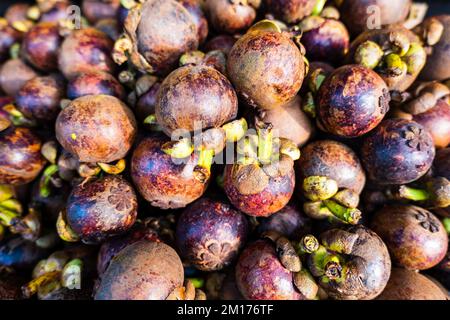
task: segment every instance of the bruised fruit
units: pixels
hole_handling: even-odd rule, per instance
[[[21,54],[30,64],[40,70],[47,72],[58,68],[58,50],[62,42],[62,38],[59,33],[59,27],[57,23],[47,22],[43,22],[36,25],[29,30],[24,37],[21,47]]]
[[[371,180],[380,184],[404,184],[412,182],[423,176],[431,167],[435,154],[435,149],[431,135],[422,126],[415,122],[401,119],[390,119],[382,122],[363,142],[361,153],[363,164]]]
[[[237,96],[231,84],[224,75],[212,67],[204,65],[188,65],[177,69],[167,76],[160,87],[156,104],[156,117],[159,125],[161,125],[165,133],[170,136],[173,131],[177,129],[184,129],[190,131],[197,129],[203,129],[220,126],[236,117],[238,108]]]
[[[67,79],[71,79],[81,73],[85,73],[94,70],[112,73],[115,69],[115,65],[111,57],[111,52],[113,48],[113,42],[105,33],[93,28],[84,28],[82,29],[73,31],[69,36],[64,39],[59,52],[58,59],[59,68]]]
[[[29,128],[11,127],[0,133],[0,184],[6,184],[19,185],[28,183],[34,180],[43,168],[45,163],[45,160],[41,154],[41,150],[42,144],[40,138],[33,133]]]
[[[162,150],[163,145],[171,140],[161,136],[152,136],[143,139],[137,146],[133,154],[131,162],[131,174],[134,183],[140,194],[154,206],[165,209],[172,208],[181,208],[201,197],[205,191],[209,180],[198,179],[196,173],[196,168],[198,160],[198,156],[194,153],[184,161],[180,163],[176,163],[173,158]]]
[[[388,284],[382,293],[377,299],[380,300],[448,300],[448,295],[436,282],[421,274],[413,271],[399,268],[393,268],[391,274]]]
[[[388,88],[380,76],[373,71],[364,67],[355,65],[348,65],[337,69],[328,77],[324,81],[319,90],[317,96],[317,108],[318,120],[323,128],[327,131],[335,135],[349,138],[361,136],[375,128],[382,120],[389,109],[389,105],[390,97]]]
[[[136,196],[132,187],[125,179],[118,176],[109,175],[104,177],[83,183],[75,187],[68,198],[66,218],[71,229],[85,242],[99,242],[107,238],[124,233],[132,227],[135,222],[137,214],[137,201]]]
[[[238,289],[245,298],[251,300],[302,300],[302,297],[295,287],[293,281],[293,273],[288,270],[281,264],[274,245],[268,240],[259,240],[246,247],[240,256],[236,266],[236,281]]]
[[[305,63],[301,52],[292,39],[289,33],[281,31],[275,23],[266,20],[260,22],[248,30],[246,34],[237,40],[228,56],[227,69],[228,75],[238,94],[245,102],[251,106],[263,109],[272,109],[287,103],[294,99],[301,87],[306,71]]]
[[[226,203],[202,198],[184,210],[177,223],[176,235],[177,245],[181,255],[185,257],[190,264],[203,271],[210,271],[219,270],[231,264],[237,256],[240,249],[246,241],[248,230],[248,224],[245,216]]]
[[[170,247],[164,243],[152,242],[142,240],[128,246],[122,250],[114,257],[109,266],[101,278],[100,284],[96,291],[95,296],[95,300],[165,300],[171,293],[175,289],[183,285],[184,276],[183,265],[177,253]]]
[[[386,244],[393,259],[393,262],[402,267],[412,270],[423,270],[428,269],[436,265],[443,259],[447,252],[448,237],[442,223],[430,212],[417,206],[410,206],[394,205],[384,207],[382,210],[376,213],[372,221],[371,227],[383,240]]]
[[[109,163],[123,158],[127,154],[133,143],[136,135],[137,127],[136,121],[132,112],[125,104],[115,97],[106,95],[89,95],[77,99],[71,102],[67,107],[62,110],[57,119],[56,124],[56,137],[65,150],[76,156],[79,161],[84,162],[98,162]]]
[[[65,91],[63,78],[57,75],[52,76],[36,77],[26,82],[19,91],[16,97],[16,102],[18,110],[23,113],[24,116],[42,123],[52,124],[61,110],[60,103]]]

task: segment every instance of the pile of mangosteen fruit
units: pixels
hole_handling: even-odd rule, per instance
[[[427,16],[427,4],[403,0],[87,0],[38,0],[10,5],[0,19],[0,299],[95,300],[448,300],[450,287],[450,14]]]

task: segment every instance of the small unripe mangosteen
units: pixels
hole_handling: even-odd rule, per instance
[[[102,19],[113,18],[117,18],[118,12],[120,5],[120,0],[83,0],[82,7],[82,12],[83,14],[92,25]]]
[[[219,270],[231,264],[237,256],[239,251],[244,244],[246,240],[248,232],[248,224],[245,216],[230,205],[223,202],[206,199],[200,199],[184,210],[178,221],[176,231],[176,239],[178,248],[181,254],[190,264],[203,271],[212,271]]]
[[[42,144],[40,138],[33,133],[30,129],[19,127],[10,127],[0,133],[0,184],[6,184],[19,185],[28,183],[34,180],[43,168],[45,163],[45,159],[41,154],[41,148]]]
[[[399,266],[413,270],[423,270],[431,268],[436,265],[443,259],[447,252],[448,236],[442,224],[431,212],[416,206],[391,205],[385,207],[374,215],[371,225],[372,229],[383,239],[387,246],[394,262]]]
[[[350,43],[350,36],[344,24],[338,20],[314,16],[306,19],[300,24],[303,34],[301,38],[301,42],[304,46],[306,50],[306,56],[311,61],[326,61],[335,64],[341,64],[343,59],[347,53]]]
[[[181,55],[187,51],[196,50],[199,43],[196,19],[182,4],[174,0],[150,0],[144,2],[141,6],[137,6],[131,9],[128,14],[124,25],[126,37],[118,40],[116,43],[116,48],[113,54],[115,61],[120,64],[124,63],[129,58],[134,66],[143,72],[155,73],[162,75],[169,73],[176,65]]]
[[[136,120],[132,112],[125,104],[115,97],[106,95],[91,95],[81,97],[73,101],[64,109],[60,113],[56,121],[56,136],[63,148],[75,156],[82,162],[98,162],[109,163],[123,158],[128,153],[135,139],[137,128]]]
[[[269,13],[273,14],[277,17],[288,23],[293,23],[298,22],[312,13],[318,1],[316,0],[266,0],[266,8]]]
[[[83,28],[72,32],[69,36],[65,38],[61,46],[58,57],[58,62],[59,68],[66,78],[70,79],[81,73],[85,73],[94,70],[112,73],[115,69],[115,65],[111,57],[111,53],[113,48],[113,41],[104,33],[94,28]]]
[[[170,247],[163,243],[153,242],[142,240],[128,246],[117,254],[113,259],[104,274],[102,275],[100,284],[96,291],[95,296],[95,300],[165,300],[173,290],[183,285],[184,275],[183,265],[177,253]]]
[[[331,229],[322,233],[320,237],[323,247],[311,254],[308,258],[308,266],[314,276],[318,277],[321,286],[331,298],[339,300],[368,300],[373,299],[379,295],[384,289],[389,279],[391,270],[391,262],[387,248],[379,236],[367,228],[361,225],[357,225],[336,229]]]
[[[37,76],[37,73],[31,68],[25,64],[22,60],[18,59],[10,59],[1,66],[0,73],[0,86],[3,91],[10,97],[14,97],[25,83],[29,80]]]
[[[389,281],[381,295],[377,297],[377,300],[448,300],[448,295],[443,288],[438,285],[435,280],[432,280],[428,277],[416,272],[399,268],[393,268],[391,274]]]
[[[421,79],[430,81],[434,80],[441,81],[446,80],[450,78],[450,73],[449,68],[445,67],[450,64],[450,15],[438,15],[440,16],[431,17],[427,19],[423,22],[423,25],[428,25],[432,19],[437,19],[441,23],[443,27],[442,34],[439,40],[436,44],[432,45],[431,54],[427,58],[427,63],[424,68],[421,74]]]
[[[41,22],[31,28],[25,35],[21,47],[21,53],[25,60],[38,69],[46,72],[57,69],[58,65],[58,50],[62,42],[62,38],[59,33],[59,27],[57,23],[51,22]]]
[[[134,151],[131,162],[131,176],[136,187],[142,196],[154,206],[165,209],[174,208],[181,208],[201,197],[205,191],[208,184],[208,180],[198,179],[195,173],[195,168],[198,161],[198,156],[193,152],[186,162],[180,163],[176,163],[173,158],[162,150],[163,145],[170,141],[166,137],[158,136],[151,136],[145,138],[139,143]]]
[[[219,127],[225,123],[232,120],[236,117],[238,109],[238,103],[236,94],[231,84],[225,76],[212,67],[204,65],[188,65],[177,69],[167,76],[160,86],[155,110],[158,123],[163,128],[164,132],[170,136],[173,131],[179,129],[184,129],[190,131],[194,131],[196,124],[203,129],[214,127]]]
[[[302,296],[295,287],[293,280],[293,273],[284,268],[275,249],[275,245],[270,240],[259,240],[246,247],[240,256],[236,266],[236,281],[238,289],[245,298],[251,300],[302,300]]]
[[[259,7],[258,1],[213,0],[205,0],[205,10],[210,22],[217,32],[233,34],[246,29],[251,26],[256,17],[258,7]]]
[[[305,74],[305,64],[302,53],[292,40],[290,33],[282,32],[274,22],[264,20],[254,26],[243,36],[239,38],[228,55],[227,66],[228,75],[238,94],[245,102],[251,106],[263,109],[272,109],[287,103],[294,99],[301,87]]]
[[[361,152],[363,164],[371,180],[380,184],[406,184],[415,181],[424,175],[431,167],[435,154],[435,149],[431,135],[426,131],[424,127],[415,122],[401,119],[390,119],[384,121],[364,140]]]
[[[275,109],[265,110],[259,113],[259,117],[261,121],[272,124],[274,129],[278,131],[279,137],[288,139],[290,140],[300,147],[306,143],[311,138],[315,132],[315,128],[308,117],[302,109],[302,100],[299,95],[290,102]]]
[[[357,193],[361,193],[365,185],[366,179],[364,171],[358,157],[353,150],[344,144],[336,141],[328,140],[320,140],[307,145],[301,150],[302,155],[297,165],[297,169],[300,177],[302,179],[312,176],[322,176],[327,177],[336,181],[339,188],[351,189]]]
[[[64,80],[58,75],[53,75],[51,76],[35,77],[24,84],[16,96],[16,102],[18,110],[23,113],[24,116],[30,119],[33,119],[41,123],[45,123],[50,124],[54,121],[61,110],[60,105],[61,100],[64,96]]]
[[[137,212],[137,198],[132,186],[125,179],[118,176],[108,175],[107,176],[80,184],[73,189],[67,201],[67,211],[66,216],[68,224],[73,231],[86,243],[96,242],[100,242],[110,237],[124,233],[132,227],[136,220]]]
[[[342,20],[347,26],[352,35],[357,35],[371,27],[367,22],[372,22],[372,26],[378,21],[374,19],[373,8],[377,8],[379,12],[378,18],[381,26],[393,24],[399,22],[403,22],[408,16],[412,2],[412,0],[399,0],[395,1],[385,0],[344,0],[339,7],[342,19]]]
[[[325,130],[335,135],[349,138],[361,136],[375,128],[382,120],[389,109],[390,94],[387,86],[381,77],[371,70],[358,65],[348,65],[337,69],[327,78],[321,86],[317,95],[317,99],[318,119]]]
[[[122,100],[125,96],[125,91],[123,87],[117,79],[112,75],[108,73],[104,72],[90,72],[88,73],[83,73],[75,77],[69,81],[67,88],[67,98],[72,100],[83,96],[90,95],[108,95],[116,97]]]

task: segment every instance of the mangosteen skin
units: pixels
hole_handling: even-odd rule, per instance
[[[350,46],[350,36],[344,24],[338,20],[330,19],[323,19],[319,26],[311,30],[305,31],[302,36],[301,41],[305,48],[307,58],[311,61],[327,61],[333,64],[340,64],[344,58]]]
[[[198,159],[196,153],[193,153],[185,164],[181,164],[175,163],[171,156],[165,153],[161,149],[162,145],[169,141],[166,137],[158,136],[151,136],[143,139],[137,146],[134,151],[131,162],[131,174],[134,184],[141,195],[153,206],[165,209],[170,209],[181,208],[201,197],[205,191],[209,181],[199,181],[193,174],[193,170],[197,163]]]
[[[233,165],[229,164],[225,166],[224,177],[224,186],[225,192],[229,200],[237,209],[251,216],[258,217],[267,217],[280,210],[287,205],[293,194],[295,186],[295,174],[293,166],[283,175],[274,177],[270,177],[267,185],[263,190],[253,193],[248,192],[244,194],[245,193],[240,192],[236,184],[240,182],[235,180],[237,178],[234,171],[239,169],[239,165]]]
[[[45,161],[41,153],[41,148],[42,144],[40,138],[35,135],[30,129],[19,127],[10,127],[0,133],[0,184],[22,185],[33,181],[38,175],[45,165]]]
[[[317,107],[320,122],[328,132],[341,137],[352,138],[360,136],[374,129],[382,120],[389,109],[390,96],[388,88],[386,84],[380,76],[372,70],[356,65],[346,65],[335,70],[324,82],[318,91],[317,100]]]
[[[429,81],[437,80],[438,81],[442,81],[450,78],[450,69],[446,66],[450,65],[450,15],[440,15],[433,17],[440,21],[444,25],[444,30],[442,36],[440,40],[437,44],[432,47],[431,55],[427,56],[427,63],[422,71],[420,76],[422,80]]]
[[[143,121],[150,115],[155,114],[155,106],[156,106],[159,89],[161,86],[161,82],[156,82],[147,92],[140,96],[137,102],[135,112],[137,119]]]
[[[136,220],[137,214],[137,198],[132,186],[123,178],[119,176],[108,175],[101,178],[86,182],[74,187],[68,199],[66,213],[67,221],[72,230],[79,235],[83,242],[88,243],[98,243],[110,237],[124,233],[132,227]]]
[[[81,74],[75,77],[68,83],[67,90],[67,99],[73,100],[83,96],[90,95],[100,95],[100,94],[113,96],[118,98],[124,101],[125,95],[125,91],[123,87],[117,79],[112,75],[108,73],[104,72],[90,72]]]
[[[259,240],[247,246],[243,251],[240,256],[236,266],[236,282],[239,290],[246,300],[303,300],[301,295],[296,289],[293,280],[293,274],[283,267],[278,257],[274,244],[267,240]]]
[[[82,10],[83,14],[92,25],[99,21],[103,19],[117,18],[118,12],[120,5],[120,0],[110,0],[106,1],[102,0],[83,0],[82,6]]]
[[[84,96],[72,101],[66,108],[61,111],[56,121],[56,137],[62,147],[76,157],[80,162],[96,162],[109,163],[124,158],[130,149],[134,141],[137,130],[137,124],[133,113],[125,104],[115,97],[106,95],[91,95]]]
[[[359,159],[355,152],[343,143],[331,140],[320,140],[307,144],[301,151],[302,155],[296,165],[297,171],[302,181],[309,176],[324,176],[334,180],[338,183],[339,188],[351,189],[359,194],[364,188],[366,180],[365,174]]]
[[[437,176],[445,177],[446,179],[450,180],[450,147],[443,149],[437,151],[436,156],[434,163],[434,167]]]
[[[204,52],[208,52],[217,50],[222,51],[227,57],[237,39],[234,37],[230,35],[219,35],[210,39],[204,46]]]
[[[164,132],[170,136],[173,131],[177,129],[184,129],[190,131],[194,131],[197,125],[204,129],[212,127],[218,127],[235,118],[238,110],[238,103],[236,94],[231,84],[225,76],[215,69],[211,67],[202,65],[196,66],[189,65],[177,69],[167,76],[160,87],[155,108],[158,124],[162,126]]]
[[[11,97],[15,97],[18,92],[25,83],[29,80],[37,76],[37,74],[32,68],[27,65],[20,59],[10,59],[3,64],[0,70],[0,87],[7,95]]]
[[[104,274],[102,275],[100,284],[95,294],[95,300],[165,300],[173,290],[182,286],[184,279],[184,272],[182,263],[177,253],[170,247],[163,243],[151,242],[145,240],[141,240],[128,246],[117,254],[113,259]]]
[[[0,243],[0,266],[11,267],[15,269],[29,269],[34,267],[37,262],[47,256],[49,250],[38,247],[35,242],[29,241],[24,239],[19,236],[11,238]]]
[[[63,42],[59,51],[58,60],[59,69],[67,79],[70,79],[81,73],[87,73],[93,70],[113,73],[116,67],[116,66],[112,59],[111,54],[113,47],[113,41],[104,33],[94,28],[89,27],[73,31]]]
[[[259,219],[258,232],[260,234],[270,231],[274,231],[288,238],[288,239],[297,240],[301,238],[304,235],[311,233],[312,229],[312,220],[303,213],[294,205],[289,204],[282,209],[271,216],[267,218]]]
[[[399,0],[395,1],[385,0],[345,0],[339,9],[341,14],[341,18],[348,28],[352,35],[358,35],[368,28],[367,23],[374,13],[368,9],[372,6],[380,9],[380,18],[381,26],[405,21],[408,16],[412,2],[412,0]]]
[[[371,225],[372,230],[376,232],[383,240],[386,244],[393,260],[397,265],[411,270],[423,270],[431,268],[439,263],[445,256],[447,252],[448,238],[447,234],[441,222],[430,212],[422,208],[415,206],[392,205],[385,207],[374,215]]]
[[[39,21],[42,22],[58,22],[67,19],[67,13],[69,9],[69,8],[72,4],[68,1],[56,1],[58,2],[52,4],[51,8],[49,8],[43,12],[41,12],[41,15]]]
[[[199,44],[204,43],[208,35],[209,31],[209,27],[208,22],[203,11],[201,2],[197,0],[178,0],[178,2],[182,4],[188,11],[191,15],[197,27],[198,39]]]
[[[208,199],[200,199],[184,210],[178,221],[176,229],[176,240],[178,249],[181,254],[187,261],[198,269],[204,271],[213,271],[220,270],[232,263],[237,256],[239,251],[246,241],[247,235],[249,230],[246,218],[243,214],[231,207],[231,205],[221,202]]]
[[[142,71],[146,71],[139,60],[144,59],[150,66],[153,72],[159,75],[165,75],[175,68],[181,55],[186,52],[194,50],[198,47],[198,31],[195,19],[181,3],[173,0],[150,0],[143,3],[141,8],[133,8],[129,13],[125,21],[125,32],[129,34],[131,39],[136,39],[133,50],[131,54],[132,62]],[[145,16],[145,20],[140,18]]]
[[[278,130],[279,137],[288,139],[295,143],[299,147],[305,144],[315,133],[315,127],[311,122],[308,116],[303,111],[301,107],[302,103],[302,100],[299,95],[290,102],[276,109],[264,110],[260,115],[260,119],[264,122],[272,124],[274,130]]]
[[[288,23],[294,23],[299,21],[311,14],[317,1],[315,0],[266,0],[266,7],[268,12]]]
[[[257,31],[253,32],[249,32],[237,40],[229,54],[227,62],[227,70],[229,78],[233,84],[240,98],[249,105],[255,107],[263,109],[272,109],[287,103],[294,99],[300,89],[304,79],[305,73],[305,64],[301,52],[290,38],[288,34],[281,32],[276,32]]]
[[[220,33],[234,34],[250,27],[255,19],[257,12],[253,6],[246,4],[237,3],[227,0],[205,0],[205,11],[214,29]]]
[[[56,75],[52,76],[36,77],[26,82],[19,91],[16,97],[16,102],[18,110],[22,112],[25,117],[36,120],[37,122],[45,124],[53,124],[53,123],[61,110],[60,103],[64,95],[65,88],[63,78]]]
[[[435,149],[431,135],[426,131],[424,127],[413,121],[398,119],[390,119],[384,121],[364,140],[361,151],[362,162],[371,180],[382,185],[405,184],[415,181],[424,175],[431,167],[435,154]]]
[[[62,42],[62,38],[59,33],[59,27],[57,23],[49,22],[41,22],[31,28],[25,35],[21,47],[21,54],[31,65],[38,69],[46,72],[57,69],[58,65],[58,50]]]
[[[9,50],[13,44],[19,41],[21,37],[21,33],[16,30],[8,24],[5,24],[0,26],[0,61],[1,63],[8,59],[9,55]]]
[[[371,300],[378,296],[384,289],[389,279],[391,270],[391,261],[387,247],[382,240],[376,233],[361,225],[343,227],[342,229],[358,237],[349,253],[345,256],[348,269],[346,270],[345,279],[341,282],[334,281],[324,282],[320,284],[331,298],[339,300]],[[332,229],[327,231],[319,236],[323,239],[326,233],[333,233],[337,229]]]
[[[429,278],[419,273],[409,270],[398,268],[393,268],[391,272],[391,276],[385,289],[381,295],[377,297],[377,300],[448,300],[448,296],[442,288]]]
[[[422,125],[431,134],[436,148],[443,148],[447,147],[450,143],[450,105],[444,100],[442,99],[437,102],[435,106],[427,111],[413,116],[413,120],[418,123]]]

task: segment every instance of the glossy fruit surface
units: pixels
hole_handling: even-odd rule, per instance
[[[124,233],[132,227],[136,220],[137,212],[137,202],[136,195],[131,185],[124,179],[118,176],[109,175],[102,178],[89,181],[74,188],[69,197],[67,203],[67,211],[66,215],[68,224],[81,238],[85,242],[99,242],[107,238]]]
[[[231,264],[237,256],[240,249],[246,241],[248,230],[248,224],[245,216],[226,203],[205,199],[201,199],[185,209],[178,221],[176,232],[177,245],[182,255],[192,264],[197,268],[201,270],[208,271],[219,270]]]
[[[450,143],[450,104],[443,100],[439,100],[436,105],[436,106],[427,111],[414,116],[413,120],[422,125],[431,135],[435,144],[436,148],[443,148],[447,147]]]
[[[122,86],[114,76],[108,73],[104,72],[90,72],[81,74],[75,77],[68,83],[67,90],[67,98],[72,100],[78,98],[82,96],[91,95],[97,95],[101,94],[114,96],[120,99],[124,99],[125,93],[124,89]]]
[[[10,97],[14,97],[25,83],[33,78],[37,76],[37,73],[20,59],[10,59],[1,66],[0,73],[0,86],[3,91]]]
[[[361,152],[364,166],[370,178],[380,184],[405,184],[416,180],[425,174],[431,166],[435,155],[435,149],[431,135],[420,125],[412,121],[397,119],[390,119],[382,122],[364,141]]]
[[[327,131],[336,135],[349,138],[361,136],[375,128],[382,120],[389,109],[389,104],[390,98],[388,89],[382,78],[373,71],[364,67],[355,65],[347,65],[335,70],[324,82],[320,88],[317,97],[317,104],[319,119],[320,122]]]
[[[381,237],[388,247],[394,262],[400,266],[412,270],[421,270],[428,269],[436,265],[443,259],[447,252],[448,237],[442,223],[430,212],[417,206],[398,206],[386,206],[380,211],[376,213],[372,221],[371,228]]]

